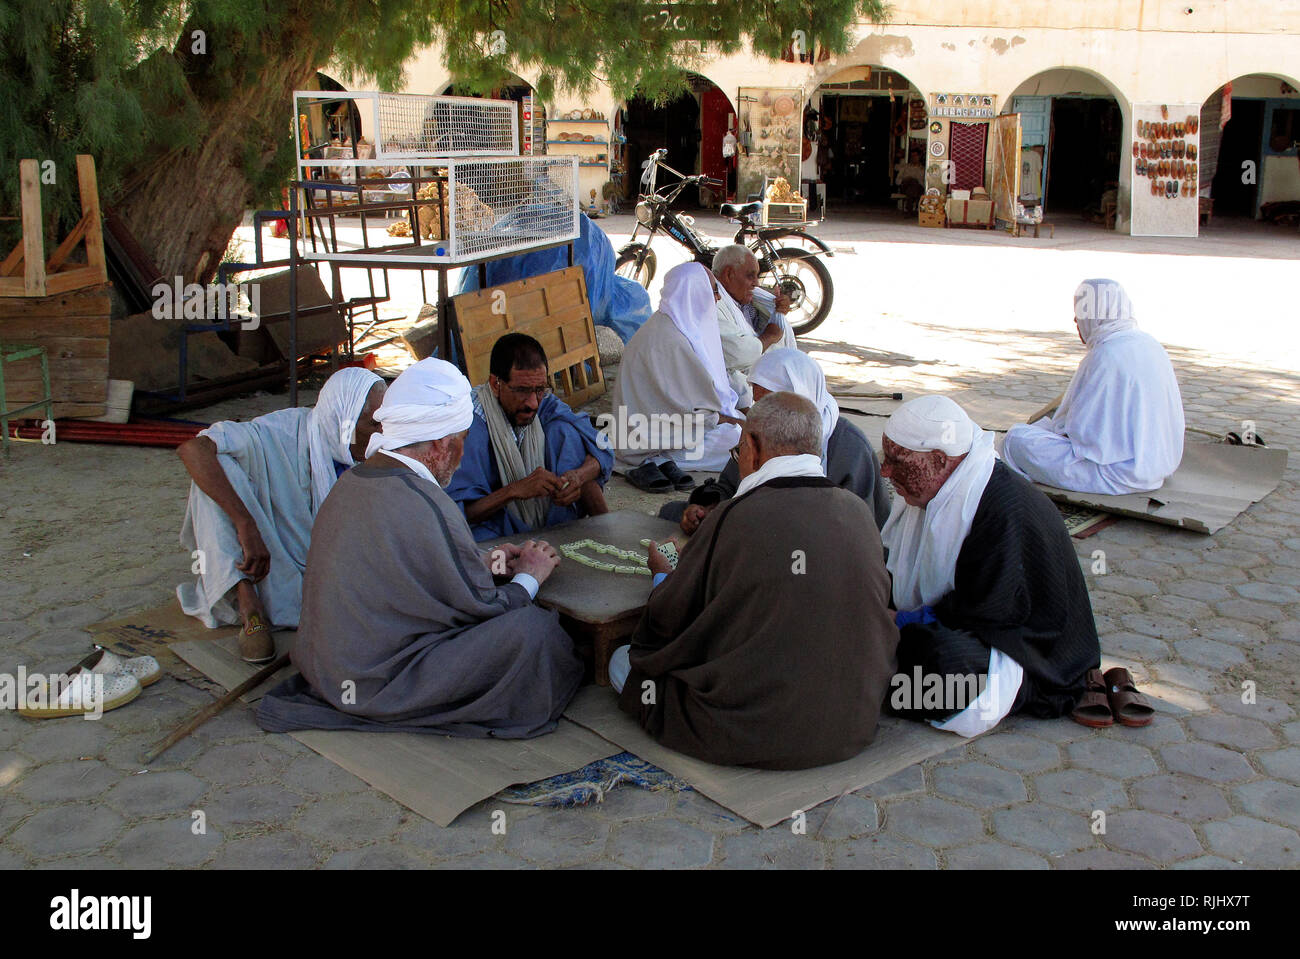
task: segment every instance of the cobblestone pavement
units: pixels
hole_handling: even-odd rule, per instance
[[[172,675],[101,720],[28,721],[0,711],[0,867],[550,867],[1025,868],[1174,868],[1295,867],[1300,861],[1300,624],[1300,494],[1294,461],[1277,491],[1213,538],[1126,519],[1075,545],[1091,590],[1106,666],[1123,663],[1161,706],[1150,728],[1090,730],[1068,721],[1009,720],[993,733],[810,812],[804,836],[782,824],[761,832],[695,792],[653,793],[625,786],[588,808],[553,811],[483,802],[442,830],[285,736],[262,734],[247,707],[238,703],[142,773],[138,752],[212,696]],[[65,671],[88,650],[87,624],[166,601],[190,564],[176,541],[188,483],[171,451],[60,444],[19,446],[0,470],[0,670]],[[872,249],[833,262],[842,287],[836,317],[807,344],[831,371],[909,391],[970,387],[1023,399],[1028,410],[1062,389],[1081,351],[1057,308],[1036,330],[999,316],[996,302],[958,316],[917,303],[870,319],[869,334],[852,329],[867,294],[854,291],[854,275]],[[1189,425],[1221,432],[1250,418],[1270,444],[1297,449],[1300,378],[1268,333],[1277,318],[1251,307],[1229,318],[1251,350],[1225,350],[1224,315],[1193,310],[1170,352],[1180,375]],[[1007,276],[1027,263],[1053,277],[1064,304],[1080,276],[1098,274],[1085,252],[1065,262],[1047,250],[1015,253]],[[201,419],[252,415],[283,405],[284,397],[262,395],[194,414]],[[1179,251],[1183,277],[1232,273],[1236,262]],[[925,269],[957,269],[978,239],[936,246]],[[609,495],[614,507],[659,505],[615,480]],[[1106,262],[1145,268],[1141,254],[1122,250]],[[1275,289],[1243,293],[1281,305],[1284,280]],[[506,809],[506,834],[493,833],[491,812]],[[194,812],[204,813],[206,834],[193,833]],[[1104,551],[1105,573],[1094,573],[1097,550]]]

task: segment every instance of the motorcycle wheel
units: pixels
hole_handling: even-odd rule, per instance
[[[821,259],[802,249],[787,247],[777,250],[772,273],[776,281],[774,285],[789,295],[793,303],[787,317],[794,335],[799,336],[809,333],[821,324],[829,314],[833,300],[833,285],[829,271]]]
[[[653,250],[640,243],[633,243],[626,246],[620,250],[616,262],[616,274],[638,283],[644,288],[648,289],[655,275],[657,267],[657,257]]]

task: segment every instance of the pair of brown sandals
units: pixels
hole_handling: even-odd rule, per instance
[[[1075,722],[1094,728],[1108,727],[1116,722],[1129,727],[1145,727],[1153,721],[1155,711],[1146,697],[1138,691],[1127,668],[1114,667],[1104,673],[1099,669],[1090,669],[1086,675],[1085,690],[1077,702],[1071,715]]]

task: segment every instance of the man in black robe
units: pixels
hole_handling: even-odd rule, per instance
[[[925,396],[906,403],[891,417],[884,431],[882,472],[898,493],[882,535],[892,576],[892,595],[900,627],[899,666],[888,701],[893,712],[969,736],[991,729],[1005,716],[1020,711],[1042,718],[1066,714],[1084,688],[1085,673],[1100,664],[1100,649],[1087,589],[1071,540],[1052,501],[995,457],[992,434],[979,429],[956,403],[942,396]]]
[[[802,397],[785,392],[769,395],[751,407],[738,449],[740,481],[737,495],[711,513],[681,554],[677,569],[667,576],[667,563],[651,545],[649,562],[658,582],[629,646],[618,649],[610,665],[611,681],[620,692],[620,705],[662,744],[708,762],[776,769],[805,768],[849,759],[872,742],[889,677],[893,674],[897,632],[888,609],[888,585],[879,534],[866,502],[826,480],[821,468],[822,426],[818,409]]]

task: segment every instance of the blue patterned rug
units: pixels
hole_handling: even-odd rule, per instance
[[[573,806],[601,802],[609,791],[624,783],[629,783],[650,790],[670,789],[676,792],[691,789],[688,784],[629,752],[622,753],[590,764],[581,769],[529,784],[510,787],[497,794],[497,798],[510,803],[543,806]]]

